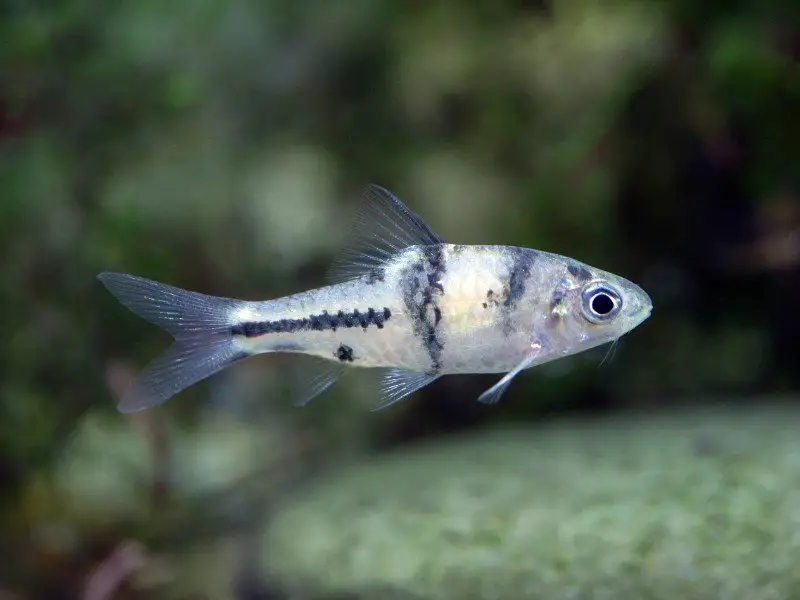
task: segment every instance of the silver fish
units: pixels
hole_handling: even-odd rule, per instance
[[[97,277],[122,304],[141,317],[165,329],[176,341],[141,372],[118,405],[120,412],[132,412],[159,405],[183,389],[253,355],[280,352],[316,356],[296,391],[295,404],[303,405],[330,387],[348,367],[385,368],[376,410],[394,404],[445,374],[505,373],[503,378],[478,398],[483,403],[497,403],[515,376],[525,369],[617,340],[649,317],[653,303],[640,287],[621,277],[557,254],[513,246],[448,244],[388,190],[369,185],[360,213],[352,249],[334,264],[329,272],[330,285],[274,300],[250,301],[208,296],[126,274],[102,273]]]

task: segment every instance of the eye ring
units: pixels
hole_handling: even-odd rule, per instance
[[[598,283],[588,284],[583,291],[581,301],[583,314],[590,321],[596,323],[601,323],[606,322],[614,318],[619,312],[622,306],[622,300],[620,295],[606,284]]]

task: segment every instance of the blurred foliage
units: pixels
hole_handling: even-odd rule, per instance
[[[310,453],[341,457],[422,433],[480,422],[539,418],[547,411],[656,403],[713,393],[740,395],[797,388],[800,200],[800,10],[795,2],[554,0],[310,3],[123,0],[117,2],[12,0],[0,9],[0,233],[4,378],[0,384],[0,476],[3,482],[0,549],[13,559],[0,568],[0,583],[31,597],[76,597],[91,566],[132,537],[160,553],[189,521],[195,539],[216,540],[228,520],[210,516],[209,490],[235,484],[244,473],[289,460],[285,470],[305,473],[306,459],[286,459],[279,449],[311,431],[325,450]],[[93,279],[103,269],[129,272],[211,294],[265,299],[323,284],[324,269],[347,242],[349,215],[367,181],[390,187],[449,241],[530,246],[570,255],[636,280],[654,296],[655,316],[620,345],[613,360],[597,370],[603,350],[549,365],[515,381],[502,405],[486,410],[471,400],[494,380],[486,377],[448,378],[393,410],[373,415],[364,409],[375,389],[369,374],[353,374],[309,408],[297,411],[281,398],[287,359],[256,360],[189,391],[142,422],[115,414],[113,402],[132,373],[166,346],[165,337],[124,311]],[[261,483],[282,491],[284,477],[272,474]],[[248,523],[254,500],[236,518]]]

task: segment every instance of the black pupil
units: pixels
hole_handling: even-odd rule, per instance
[[[607,293],[598,293],[591,299],[591,309],[597,314],[603,316],[608,315],[614,308],[614,301]]]

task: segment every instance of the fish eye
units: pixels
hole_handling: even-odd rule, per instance
[[[620,310],[622,303],[620,295],[606,285],[594,283],[586,287],[582,295],[582,309],[587,319],[595,323],[604,322],[614,317]]]

